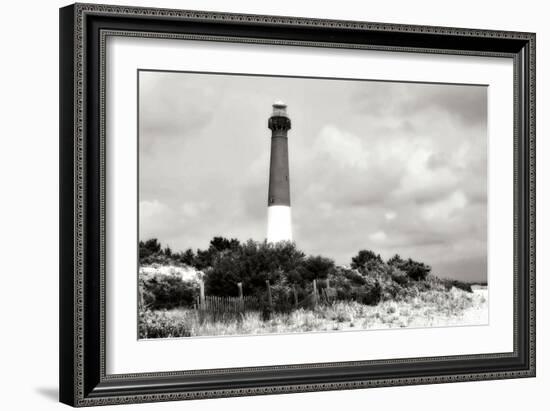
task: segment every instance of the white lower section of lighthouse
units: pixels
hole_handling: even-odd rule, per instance
[[[292,241],[291,212],[291,207],[284,205],[274,205],[268,207],[267,230],[267,241],[273,243],[281,241]]]

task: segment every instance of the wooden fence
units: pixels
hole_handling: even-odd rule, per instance
[[[201,280],[199,295],[196,297],[195,308],[202,317],[209,314],[217,317],[227,315],[243,314],[250,311],[267,311],[267,315],[271,316],[271,313],[277,308],[273,300],[270,283],[266,280],[266,298],[262,301],[261,297],[253,296],[244,296],[242,290],[242,283],[237,284],[239,297],[205,296],[204,284]],[[326,286],[322,288],[318,286],[317,280],[313,280],[312,285],[312,292],[299,301],[296,288],[294,286],[291,293],[288,297],[293,303],[293,308],[308,308],[315,307],[320,304],[330,303],[336,301],[336,290],[330,287],[329,281],[326,279]]]
[[[196,306],[198,310],[207,312],[220,313],[241,313],[247,311],[257,311],[261,309],[261,303],[258,298],[253,296],[231,297],[209,296],[205,296],[201,302],[200,297],[197,297]]]

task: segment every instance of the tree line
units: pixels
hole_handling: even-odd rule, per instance
[[[307,255],[292,242],[267,243],[250,240],[242,242],[236,239],[216,236],[210,242],[208,248],[175,252],[169,246],[163,247],[157,238],[139,242],[139,255],[142,266],[157,263],[162,265],[181,264],[193,267],[204,272],[204,282],[207,295],[222,296],[238,296],[237,283],[241,283],[245,295],[265,296],[266,281],[270,284],[274,300],[284,306],[288,305],[289,295],[296,294],[302,299],[312,292],[312,280],[318,280],[318,286],[322,288],[327,283],[319,280],[327,280],[336,291],[339,299],[353,299],[366,304],[375,304],[384,298],[394,298],[414,284],[419,287],[421,282],[425,282],[431,271],[431,267],[425,263],[395,255],[387,261],[383,260],[380,255],[370,250],[361,250],[352,257],[349,268],[336,265],[332,259],[319,255]],[[171,287],[155,282],[149,288],[154,287],[161,295],[161,299],[169,299]],[[179,293],[192,296],[192,290],[188,287]]]

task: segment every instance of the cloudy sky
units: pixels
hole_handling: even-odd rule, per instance
[[[270,137],[267,122],[274,100],[284,100],[293,124],[289,136],[291,198],[294,240],[305,253],[332,257],[338,264],[348,264],[359,249],[372,249],[387,259],[396,253],[429,263],[438,276],[471,280],[486,280],[487,226],[487,89],[483,86],[427,84],[183,73],[143,72],[139,76],[139,170],[140,240],[155,237],[175,250],[206,248],[211,237],[219,235],[241,239],[265,240],[266,230]]]

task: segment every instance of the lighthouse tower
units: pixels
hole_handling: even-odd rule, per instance
[[[268,122],[268,127],[272,131],[268,199],[267,242],[292,241],[289,175],[288,140],[287,132],[291,127],[291,122],[286,110],[287,105],[280,101],[273,103],[273,112]]]

